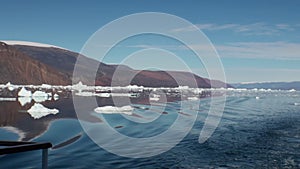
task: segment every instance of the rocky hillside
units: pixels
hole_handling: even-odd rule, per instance
[[[74,52],[59,48],[51,47],[42,47],[22,45],[8,45],[2,42],[1,41],[0,52],[0,74],[0,83],[5,83],[10,82],[16,84],[40,84],[44,83],[51,84],[59,84],[64,85],[72,83],[72,79],[73,71],[77,58],[79,54]],[[79,66],[81,71],[83,72],[83,76],[79,80],[83,81],[86,84],[92,85],[91,82],[95,78],[91,76],[92,72],[90,69],[91,65],[99,64],[99,68],[95,79],[96,85],[109,86],[111,85],[113,75],[116,69],[121,69],[122,75],[112,84],[123,86],[128,84],[128,80],[134,74],[134,78],[130,81],[130,85],[139,85],[151,87],[176,87],[180,85],[185,85],[194,87],[192,82],[195,78],[198,87],[206,88],[210,87],[210,80],[198,76],[187,72],[165,71],[154,71],[142,70],[144,71],[135,70],[123,65],[108,65],[83,56],[84,60]],[[217,81],[218,86],[214,87],[227,87],[230,86],[220,81]]]
[[[0,43],[0,83],[3,84],[9,82],[16,84],[40,84],[44,83],[49,84],[60,84],[65,85],[71,83],[70,78],[67,74],[61,72],[50,66],[32,58],[24,53],[19,51],[13,47],[1,42]]]

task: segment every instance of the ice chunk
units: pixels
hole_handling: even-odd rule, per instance
[[[53,100],[58,100],[59,99],[59,95],[55,93],[53,96]]]
[[[34,101],[39,102],[43,102],[49,99],[47,98],[49,97],[48,94],[42,91],[35,91],[32,96],[32,99],[33,97]]]
[[[257,96],[256,95],[255,99],[258,100],[261,98]]]
[[[98,93],[97,96],[100,97],[110,97],[112,95],[109,93]]]
[[[42,91],[35,91],[32,96],[35,97],[47,97],[48,99],[48,94]]]
[[[9,82],[6,84],[6,88],[7,87],[9,91],[13,91],[15,89],[13,85]]]
[[[291,89],[291,90],[288,91],[290,92],[296,92],[296,90],[295,89]]]
[[[39,103],[35,103],[27,112],[35,119],[39,119],[50,114],[56,115],[55,114],[59,113],[59,110],[55,109],[50,109],[45,107],[41,104]]]
[[[129,106],[118,107],[112,106],[108,106],[98,107],[94,109],[95,112],[105,114],[123,114],[130,115],[134,114],[131,112],[135,109],[134,108],[128,105]]]
[[[84,84],[80,81],[79,83],[72,86],[72,87],[74,90],[81,91],[87,88],[87,85],[82,85]]]
[[[294,103],[295,106],[299,106],[300,104],[300,103]]]
[[[23,86],[19,92],[18,91],[18,96],[21,97],[31,97],[32,96],[32,92],[27,90],[26,90]]]
[[[199,98],[197,97],[189,97],[186,99],[191,100],[199,100]]]
[[[152,101],[159,101],[161,99],[157,97],[150,97],[149,100]]]
[[[51,85],[47,84],[43,84],[42,83],[41,88],[47,89],[51,89],[53,87]]]

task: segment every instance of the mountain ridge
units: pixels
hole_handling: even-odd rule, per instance
[[[79,80],[89,85],[95,85],[108,86],[112,85],[112,77],[117,69],[122,71],[124,76],[120,76],[113,84],[123,86],[128,85],[128,78],[132,75],[134,75],[130,83],[132,85],[136,85],[148,87],[177,87],[180,85],[184,85],[192,87],[196,87],[207,88],[211,87],[210,80],[188,72],[174,71],[160,71],[140,70],[136,70],[124,65],[109,65],[81,55],[83,59],[82,65],[77,65],[83,73],[83,75]],[[14,44],[16,45],[8,45],[4,42],[0,42],[1,47],[9,47],[10,51],[3,51],[0,53],[1,61],[5,62],[4,60],[12,57],[12,53],[16,53],[15,57],[21,58],[20,60],[41,65],[44,69],[40,70],[34,69],[37,73],[45,76],[48,75],[52,77],[52,81],[46,77],[42,78],[38,81],[34,80],[35,76],[27,77],[27,80],[18,80],[17,78],[25,79],[19,72],[17,76],[12,76],[8,79],[9,74],[14,74],[14,70],[10,68],[10,72],[6,71],[7,75],[6,78],[1,76],[0,77],[0,83],[7,83],[8,81],[14,83],[30,83],[34,84],[45,83],[54,84],[59,83],[64,84],[72,84],[72,79],[73,71],[77,58],[81,54],[64,49],[53,47],[45,47]],[[15,67],[14,63],[21,67],[23,66],[17,61],[10,63],[2,63],[2,67],[0,68],[0,72],[9,67]],[[225,83],[217,80],[216,80],[214,80],[215,87],[233,87]],[[100,65],[95,78],[90,75],[94,72],[89,68],[98,65]],[[193,86],[192,80],[195,80],[197,86]],[[172,78],[176,76],[176,80]],[[95,84],[91,83],[95,80]]]
[[[248,89],[261,88],[266,89],[289,90],[295,89],[296,90],[300,90],[300,81],[295,81],[291,82],[254,82],[242,83],[238,83],[230,84],[233,86],[237,88],[244,88]]]

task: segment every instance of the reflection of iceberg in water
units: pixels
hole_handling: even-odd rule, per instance
[[[31,103],[32,99],[31,97],[18,97],[18,102],[19,102],[21,106],[25,106],[27,103]]]
[[[23,86],[19,92],[18,91],[18,96],[21,97],[31,97],[32,96],[32,92],[27,90],[26,90]]]
[[[133,107],[129,106],[118,107],[112,106],[105,106],[101,107],[98,107],[94,109],[95,112],[105,114],[123,114],[130,115],[134,114],[131,112],[135,109]]]
[[[16,98],[0,98],[0,101],[16,101]]]
[[[59,110],[55,109],[50,109],[45,107],[41,104],[39,103],[35,103],[27,112],[35,119],[40,119],[40,118],[48,115],[51,114],[55,115],[55,114],[59,113]]]

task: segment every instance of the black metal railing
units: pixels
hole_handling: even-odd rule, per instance
[[[0,146],[6,146],[1,148],[0,149],[0,155],[10,154],[36,150],[42,150],[42,169],[47,169],[48,165],[48,148],[52,148],[52,144],[50,143],[42,143],[32,142],[6,141],[0,141]]]

